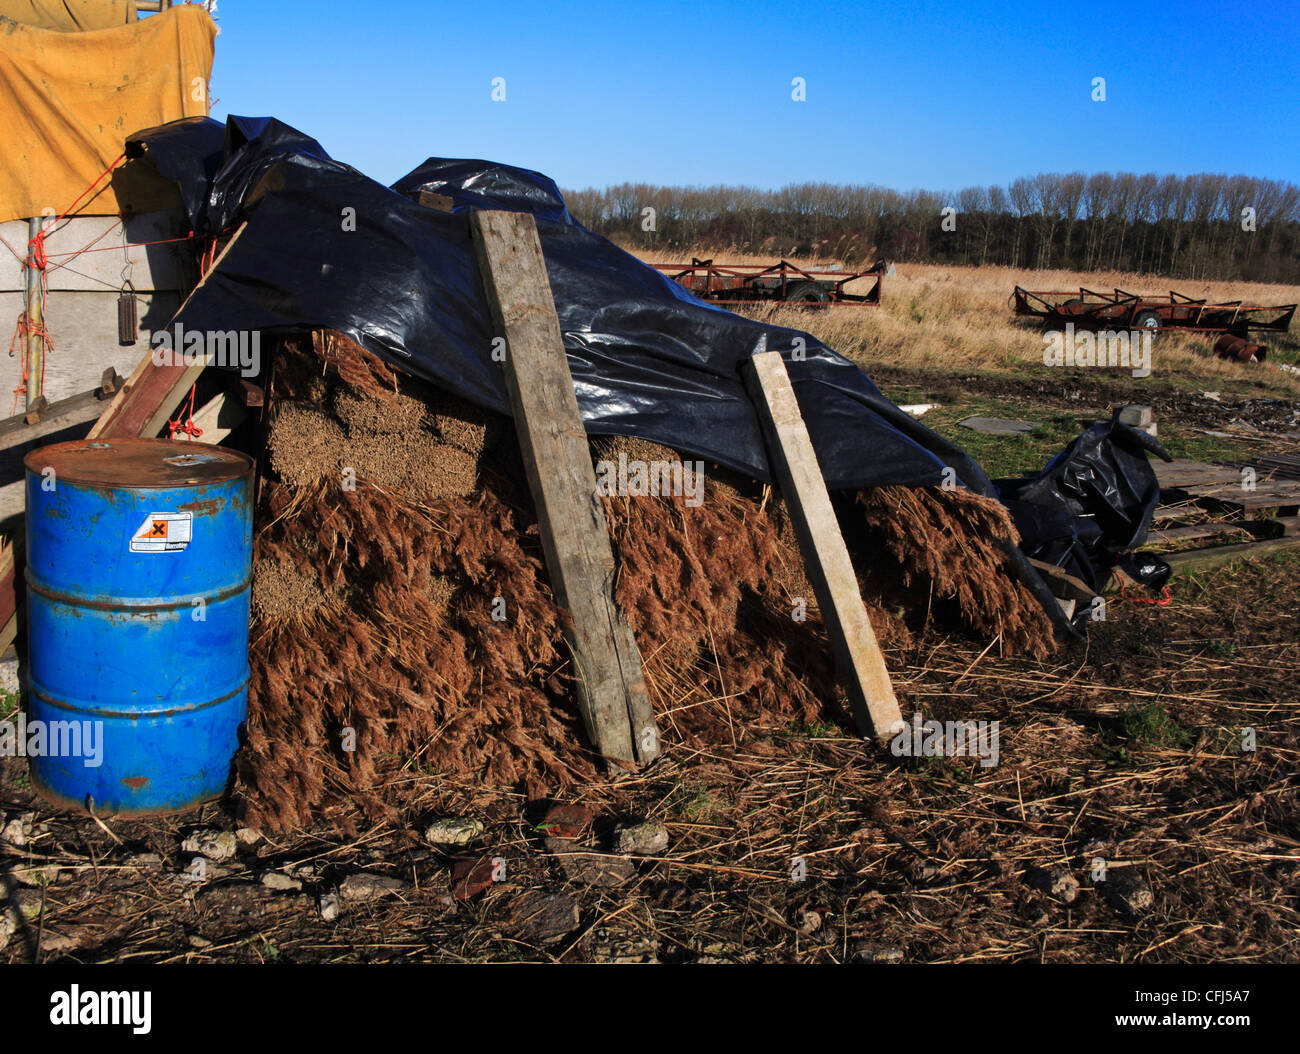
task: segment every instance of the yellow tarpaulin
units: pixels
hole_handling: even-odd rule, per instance
[[[135,21],[137,16],[136,0],[0,0],[0,17],[6,17],[24,25],[59,31],[79,31],[100,29],[123,25]]]
[[[123,150],[125,138],[134,132],[184,117],[205,116],[217,29],[208,14],[199,6],[183,5],[133,24],[88,32],[62,33],[0,21],[0,221],[43,215],[47,208],[61,214]],[[175,198],[132,189],[121,180],[107,185],[82,212],[101,215],[166,207]]]

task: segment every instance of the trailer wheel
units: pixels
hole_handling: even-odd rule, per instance
[[[1134,320],[1135,327],[1141,330],[1148,330],[1152,332],[1153,336],[1158,333],[1161,327],[1161,319],[1159,314],[1155,311],[1147,310],[1138,313]]]
[[[787,291],[787,300],[792,302],[825,303],[829,301],[829,293],[818,283],[811,281],[804,281],[791,286]]]

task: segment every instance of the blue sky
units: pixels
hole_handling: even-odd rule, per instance
[[[870,183],[901,189],[951,190],[1049,171],[1228,172],[1300,182],[1300,5],[1293,3],[1052,3],[1015,6],[980,0],[954,6],[835,0],[734,0],[582,3],[547,0],[436,4],[421,0],[220,1],[212,115],[276,116],[319,139],[331,154],[387,184],[430,155],[485,158],[539,169],[570,189],[624,182],[775,187],[794,182]],[[1092,101],[1092,78],[1105,77],[1106,101]],[[791,100],[794,77],[806,79],[806,102]],[[505,80],[505,102],[492,102],[493,78]]]

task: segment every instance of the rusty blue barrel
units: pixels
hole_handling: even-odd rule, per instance
[[[45,798],[60,805],[129,814],[179,811],[220,795],[227,785],[247,708],[253,464],[246,455],[226,448],[161,440],[130,439],[57,443],[26,454],[26,492],[28,680],[27,749],[33,785]]]

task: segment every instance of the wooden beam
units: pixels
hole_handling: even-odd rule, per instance
[[[884,743],[904,725],[882,652],[879,648],[811,441],[780,353],[763,351],[753,356],[744,375],[764,428],[772,469],[791,513],[806,568],[839,666],[846,680],[846,686],[860,734]]]
[[[46,405],[35,421],[28,421],[28,415],[17,415],[0,421],[0,450],[7,450],[80,424],[87,424],[97,419],[103,411],[107,395],[101,389],[95,389]]]
[[[1210,523],[1172,527],[1149,531],[1148,542],[1154,544],[1164,544],[1205,539],[1246,529],[1247,523],[1252,521],[1242,521],[1234,523]]]
[[[151,347],[90,432],[88,438],[153,438],[160,432],[205,368],[203,360],[187,365],[182,360],[161,366],[154,363]],[[178,310],[178,315],[207,281],[236,243],[245,228],[246,222],[238,228]]]
[[[50,443],[82,439],[107,403],[108,396],[100,388],[46,405],[37,423],[28,424],[26,415],[16,415],[0,422],[0,522],[22,515],[25,509],[25,472],[23,458],[31,450]],[[0,589],[4,588],[4,570],[0,567]]]
[[[245,378],[240,377],[232,379],[232,390],[244,407],[252,409],[265,407],[265,394],[263,389],[255,383]]]
[[[1029,562],[1039,573],[1054,596],[1088,604],[1098,594],[1083,581],[1075,576],[1069,574],[1058,566],[1030,557]]]
[[[617,762],[646,764],[659,754],[658,733],[643,676],[640,653],[631,629],[613,600],[614,561],[587,438],[578,405],[534,219],[530,214],[483,210],[470,216],[479,267],[498,334],[506,339],[504,373],[524,463],[537,512],[545,558],[556,600],[571,614],[572,627],[566,634],[577,676],[579,706],[592,743],[600,755]]]
[[[1300,548],[1300,537],[1292,536],[1225,546],[1163,554],[1162,558],[1172,566],[1174,576],[1193,571],[1209,570],[1237,560]]]
[[[420,205],[440,211],[450,213],[454,207],[454,199],[448,196],[425,190],[419,190],[416,199]]]

